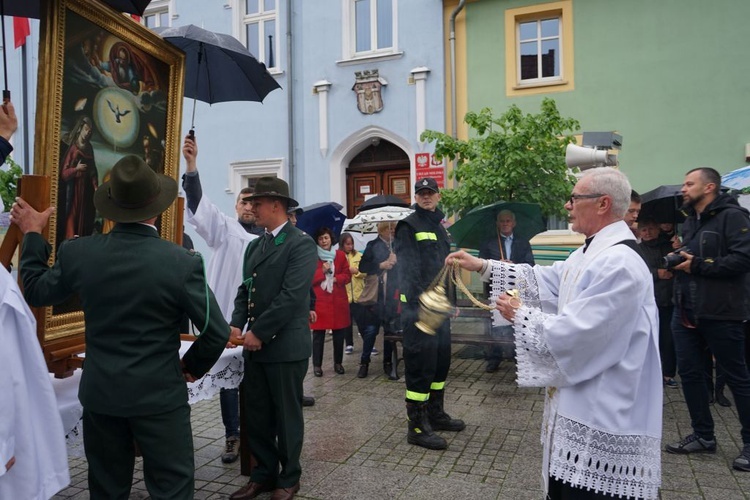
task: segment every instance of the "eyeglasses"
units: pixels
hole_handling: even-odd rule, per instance
[[[605,196],[604,194],[571,194],[569,200],[567,200],[571,203],[569,204],[574,205],[576,200],[583,199],[593,199]]]

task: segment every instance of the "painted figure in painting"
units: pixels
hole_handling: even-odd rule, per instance
[[[60,169],[59,196],[58,206],[60,210],[58,217],[58,241],[76,236],[85,236],[93,233],[96,212],[93,201],[93,195],[98,186],[98,174],[91,139],[94,130],[92,120],[86,116],[80,116],[72,130],[63,141]]]

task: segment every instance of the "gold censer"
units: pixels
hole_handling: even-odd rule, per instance
[[[437,331],[448,317],[453,313],[454,308],[448,299],[445,288],[439,284],[422,293],[419,298],[419,308],[418,315],[419,321],[415,324],[418,329],[423,332],[430,335],[435,335]],[[444,275],[446,273],[440,272]]]

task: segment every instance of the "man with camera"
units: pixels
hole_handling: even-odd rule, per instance
[[[750,471],[750,378],[744,357],[744,336],[742,322],[748,318],[745,282],[746,273],[750,271],[750,221],[747,210],[740,207],[735,199],[728,195],[719,193],[721,181],[719,173],[711,168],[703,167],[688,171],[681,192],[689,215],[683,226],[683,247],[665,258],[666,266],[675,272],[674,296],[675,310],[672,321],[678,368],[685,398],[691,418],[693,433],[679,441],[666,445],[666,451],[674,454],[716,453],[714,424],[709,405],[709,392],[704,373],[704,350],[707,345],[713,353],[717,363],[725,369],[726,381],[733,394],[742,428],[743,451],[732,463],[736,470]]]

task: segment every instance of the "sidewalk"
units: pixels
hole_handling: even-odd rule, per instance
[[[356,338],[354,354],[344,356],[345,375],[334,374],[331,358],[332,344],[326,342],[323,378],[312,377],[312,366],[305,381],[306,394],[316,396],[316,406],[304,409],[306,420],[300,499],[461,499],[499,499],[520,500],[541,498],[541,449],[539,438],[543,405],[541,389],[520,389],[515,384],[515,365],[505,360],[497,373],[484,373],[484,361],[457,357],[463,346],[455,346],[451,370],[446,389],[446,407],[452,416],[464,419],[468,427],[460,433],[441,433],[450,444],[446,451],[431,451],[406,444],[404,381],[389,381],[382,371],[382,356],[373,356],[368,379],[356,379],[361,341]],[[689,457],[663,454],[663,499],[678,500],[706,499],[727,500],[750,498],[750,474],[731,470],[731,464],[741,447],[736,409],[713,406],[719,450],[716,455]],[[224,465],[219,458],[224,445],[218,397],[194,405],[192,414],[196,465],[196,499],[225,499],[248,481],[239,474],[239,462]],[[690,432],[689,417],[680,389],[665,389],[663,442],[671,441]],[[85,459],[71,458],[71,486],[53,498],[60,499],[88,499]],[[131,499],[148,498],[142,478],[139,459]]]

